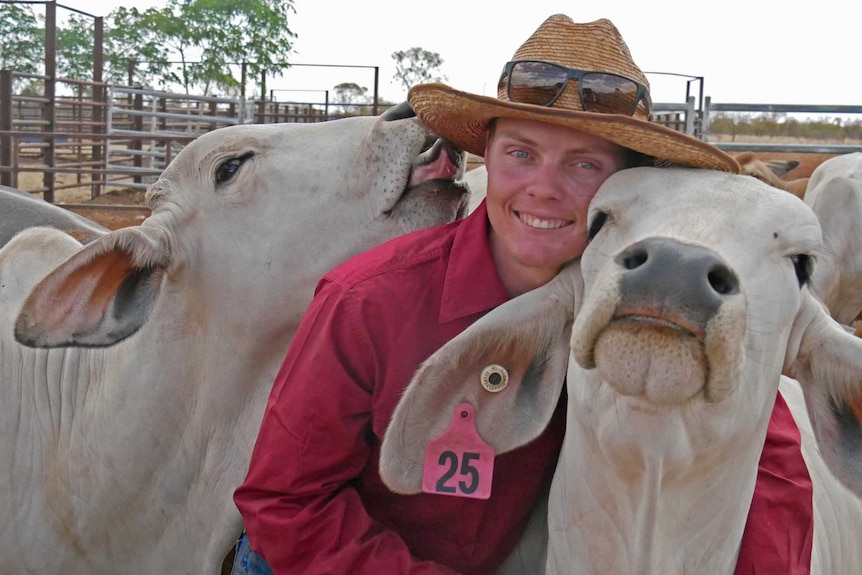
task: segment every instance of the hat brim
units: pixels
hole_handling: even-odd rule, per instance
[[[534,120],[568,127],[598,136],[624,147],[676,165],[705,168],[737,173],[741,171],[739,164],[733,157],[708,143],[658,124],[623,115],[567,110],[510,102],[491,97],[462,92],[440,83],[415,85],[408,93],[408,102],[422,121],[437,134],[472,154],[484,156],[487,128],[493,118],[508,118]]]

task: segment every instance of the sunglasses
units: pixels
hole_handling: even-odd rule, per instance
[[[578,70],[547,62],[532,60],[516,60],[507,63],[500,78],[498,89],[505,84],[509,101],[549,107],[560,97],[571,79],[577,80],[578,90],[583,109],[588,112],[633,115],[639,102],[643,101],[647,114],[651,112],[652,103],[646,86],[632,79],[612,73]]]

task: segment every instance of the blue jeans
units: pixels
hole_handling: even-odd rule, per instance
[[[273,575],[272,571],[262,556],[256,553],[251,549],[247,536],[244,533],[242,537],[238,542],[233,566],[231,571],[231,575]]]

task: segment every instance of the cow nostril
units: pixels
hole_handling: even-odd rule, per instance
[[[631,270],[638,268],[648,261],[648,250],[641,248],[634,249],[628,250],[621,256],[621,262],[624,269]]]
[[[712,267],[707,274],[707,278],[710,285],[719,295],[730,295],[738,293],[739,289],[739,283],[737,278],[733,272],[726,266],[722,264],[717,264]]]

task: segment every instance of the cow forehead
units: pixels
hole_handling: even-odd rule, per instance
[[[417,118],[385,121],[379,117],[356,117],[314,124],[279,124],[230,126],[203,134],[184,148],[149,190],[148,201],[154,210],[166,198],[183,204],[198,203],[200,198],[210,197],[214,194],[245,202],[269,188],[277,187],[283,197],[300,195],[306,200],[339,194],[353,194],[361,198],[381,186],[375,184],[382,181],[393,187],[403,187],[409,174],[410,165],[425,143],[427,130]],[[218,169],[230,161],[252,159],[227,185],[221,186],[216,181]]]
[[[259,124],[230,126],[211,131],[198,137],[179,153],[177,160],[165,172],[180,171],[184,166],[193,165],[205,160],[212,161],[220,157],[270,151],[278,153],[279,157],[286,158],[295,154],[300,158],[308,158],[311,153],[323,154],[329,151],[342,151],[343,146],[361,144],[366,136],[371,134],[377,122],[377,117],[361,117],[314,124]],[[309,147],[313,141],[314,147]]]
[[[821,244],[821,230],[816,216],[805,204],[793,195],[767,185],[754,178],[708,170],[680,168],[633,168],[616,173],[605,182],[591,203],[589,217],[592,222],[600,212],[607,214],[612,224],[616,241],[631,243],[650,236],[662,236],[708,247],[726,256],[753,254],[767,251],[787,255],[818,252]]]

